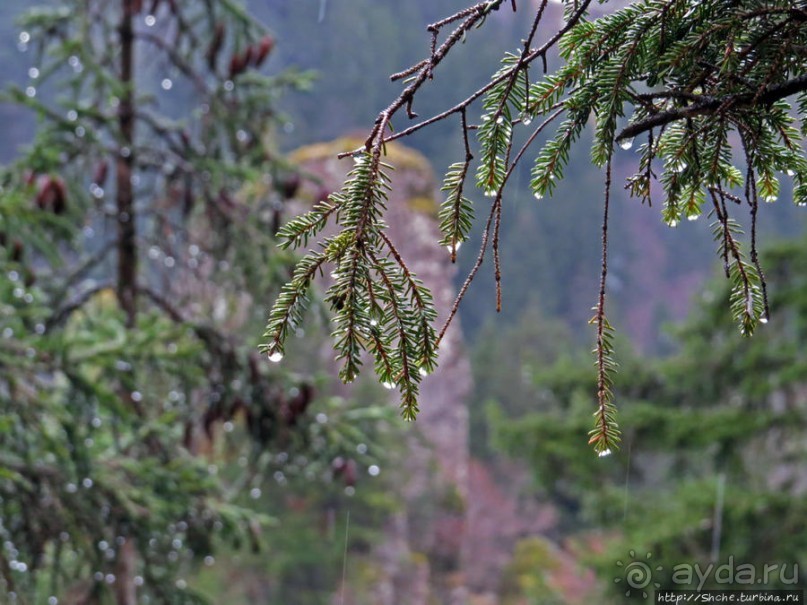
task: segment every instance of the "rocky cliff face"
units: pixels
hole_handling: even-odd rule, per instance
[[[532,553],[526,564],[542,561],[537,572],[546,575],[546,586],[572,604],[585,603],[594,582],[591,572],[581,569],[569,551],[538,537],[552,532],[556,525],[555,510],[525,495],[530,478],[519,466],[504,462],[493,468],[469,458],[467,401],[473,381],[459,325],[455,319],[440,346],[440,365],[435,374],[424,378],[421,391],[421,411],[408,436],[407,450],[400,468],[402,510],[387,522],[385,538],[373,554],[380,572],[370,593],[351,598],[346,592],[344,605],[494,605],[513,600],[500,600],[503,582],[517,585],[518,552]],[[426,159],[418,153],[396,144],[389,144],[385,160],[395,167],[386,218],[390,236],[412,270],[432,291],[439,313],[438,326],[444,321],[456,294],[453,284],[455,269],[446,250],[440,248],[437,215],[439,193],[436,179]],[[306,183],[300,197],[315,199],[340,188],[353,160],[337,160],[338,153],[361,147],[361,139],[348,137],[302,148],[290,158],[319,184]],[[393,392],[389,404],[397,406],[399,401]],[[534,551],[544,553],[536,559]]]
[[[434,603],[460,605],[467,602],[465,583],[461,567],[465,545],[469,463],[467,396],[471,387],[470,365],[464,353],[459,324],[454,322],[440,345],[439,369],[422,382],[420,417],[412,426],[403,473],[404,481],[401,492],[405,502],[402,512],[389,521],[386,538],[376,552],[383,573],[374,592],[373,605],[430,605]],[[456,294],[452,281],[455,270],[446,251],[437,245],[440,238],[436,221],[438,185],[426,159],[416,152],[395,144],[387,145],[386,161],[395,166],[386,220],[390,226],[389,235],[413,272],[430,288],[441,315],[437,323],[443,322]],[[309,146],[299,150],[290,158],[303,169],[321,181],[321,186],[307,185],[301,197],[315,197],[340,188],[352,164],[351,159],[337,160],[337,153],[360,147],[360,139],[347,137],[328,143]],[[393,392],[389,402],[397,406],[398,400]]]

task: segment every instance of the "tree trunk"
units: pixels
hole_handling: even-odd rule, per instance
[[[117,245],[118,258],[117,285],[117,296],[121,307],[126,315],[128,328],[134,326],[136,317],[137,267],[136,220],[132,179],[135,162],[134,151],[134,48],[135,44],[133,26],[134,17],[138,11],[140,0],[122,0],[122,14],[119,29],[121,48],[120,81],[123,87],[118,110],[118,121],[120,132],[120,146],[117,151],[116,166],[116,191],[118,238]],[[118,605],[138,605],[134,579],[136,568],[137,552],[133,541],[130,537],[118,550],[116,564],[115,598]]]
[[[117,554],[115,592],[116,600],[118,605],[137,605],[136,587],[134,581],[136,570],[136,564],[137,554],[134,542],[132,538],[128,538],[120,547]]]
[[[122,16],[120,26],[121,56],[120,78],[123,88],[118,110],[118,119],[121,141],[116,160],[117,189],[116,193],[118,236],[117,247],[118,251],[117,294],[121,306],[127,317],[127,323],[130,327],[134,325],[136,314],[137,266],[136,225],[134,205],[134,194],[132,181],[134,162],[134,44],[133,22],[136,11],[137,0],[122,0]]]

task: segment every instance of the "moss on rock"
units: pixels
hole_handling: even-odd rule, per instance
[[[408,171],[414,172],[418,177],[411,183],[406,183],[401,190],[409,192],[408,202],[412,210],[418,213],[436,216],[439,209],[439,201],[433,196],[435,179],[433,171],[427,158],[418,151],[395,142],[386,144],[386,154],[382,160],[394,167],[396,176],[409,180],[403,174]],[[317,170],[313,165],[319,162],[337,159],[338,154],[361,148],[364,144],[364,140],[355,136],[344,136],[331,141],[312,144],[299,148],[290,154],[289,159],[294,163],[316,174]]]

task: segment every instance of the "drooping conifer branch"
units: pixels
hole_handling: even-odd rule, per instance
[[[473,206],[469,199],[464,196],[465,182],[473,156],[471,152],[468,136],[468,126],[466,110],[462,109],[461,114],[461,129],[465,153],[464,162],[456,163],[449,167],[441,191],[447,192],[447,196],[441,207],[438,217],[440,221],[440,231],[445,235],[439,243],[449,250],[452,263],[456,262],[457,248],[468,238],[473,222]]]
[[[612,160],[615,144],[628,150],[635,136],[647,133],[647,141],[639,147],[638,172],[627,179],[627,191],[651,205],[651,191],[659,183],[664,195],[662,218],[669,227],[700,217],[711,196],[719,251],[733,285],[731,307],[743,333],[749,335],[758,319],[767,320],[767,293],[757,253],[758,198],[771,202],[779,192],[778,171],[794,179],[794,201],[807,206],[807,164],[800,146],[807,129],[806,29],[804,11],[783,0],[774,0],[763,7],[752,1],[640,0],[595,20],[588,17],[589,0],[567,2],[565,23],[542,43],[536,43],[547,5],[544,0],[535,5],[520,49],[505,55],[500,69],[482,86],[451,107],[406,128],[389,133],[386,128],[403,109],[412,120],[415,97],[456,43],[502,5],[501,1],[481,2],[430,25],[429,56],[392,76],[407,83],[401,93],[379,116],[363,148],[339,156],[361,153],[381,156],[385,143],[406,137],[458,113],[465,157],[450,166],[443,185],[448,197],[440,210],[442,241],[455,261],[458,245],[468,238],[473,223],[474,205],[465,179],[473,168],[478,188],[491,199],[477,257],[434,344],[441,342],[492,243],[498,308],[501,304],[499,242],[506,186],[515,169],[551,123],[556,131],[535,152],[530,189],[537,199],[551,195],[564,174],[573,147],[593,121],[592,163],[607,169],[601,297],[597,304],[598,429],[591,439],[599,453],[615,448],[618,438],[611,396],[610,326],[605,315],[605,285],[607,246],[607,212],[610,199]],[[743,260],[736,224],[729,218],[725,202],[739,200],[737,192],[744,188],[751,211],[751,262]],[[322,210],[295,225],[298,242],[318,230],[328,218]],[[535,118],[544,120],[512,158],[514,129],[528,126]],[[344,227],[352,220],[342,204],[352,196],[331,198]],[[547,52],[558,49],[562,63],[554,72],[546,73]],[[797,112],[802,119],[801,129],[795,127],[788,96],[798,95]],[[739,159],[731,141],[737,132],[749,148]],[[543,77],[529,76],[530,65],[539,58],[545,67]],[[472,157],[468,131],[475,130],[479,144],[478,159]],[[468,123],[478,101],[480,121],[476,127]],[[372,204],[361,212],[361,224],[371,219]],[[375,233],[383,233],[380,216],[372,215]],[[440,45],[440,34],[448,25],[455,28]],[[750,167],[745,175],[737,166],[738,162]]]
[[[602,228],[602,243],[601,272],[597,305],[595,307],[595,316],[591,321],[596,327],[596,345],[595,349],[597,373],[597,409],[595,413],[595,427],[589,433],[589,444],[593,445],[596,453],[602,457],[609,455],[617,448],[620,441],[620,433],[616,420],[616,411],[613,401],[613,375],[616,371],[616,364],[613,358],[613,330],[606,316],[605,310],[606,300],[606,287],[608,268],[608,234],[612,171],[612,161],[610,156],[606,162]]]

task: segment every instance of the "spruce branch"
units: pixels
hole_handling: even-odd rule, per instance
[[[398,372],[389,376],[387,384],[397,385],[402,395],[401,406],[403,419],[410,421],[415,420],[418,412],[418,384],[420,380],[420,372],[413,364],[416,353],[410,335],[417,322],[409,307],[400,296],[401,286],[400,282],[394,283],[391,273],[390,265],[379,260],[373,252],[370,257],[374,264],[373,268],[381,282],[385,292],[383,298],[388,306],[389,311],[388,315],[389,321],[392,325],[396,345],[395,349],[394,366]]]
[[[429,56],[391,77],[406,82],[401,94],[380,113],[362,148],[339,155],[363,154],[370,172],[348,177],[353,186],[281,234],[291,246],[304,242],[333,217],[353,236],[347,254],[352,262],[338,259],[341,269],[366,271],[330,296],[341,305],[353,291],[385,320],[379,336],[360,331],[376,356],[376,371],[384,377],[403,370],[396,367],[404,337],[412,339],[412,326],[419,325],[420,357],[433,360],[435,351],[427,346],[440,344],[492,243],[498,309],[501,305],[500,237],[506,185],[519,163],[550,124],[555,130],[535,153],[530,186],[537,199],[551,194],[569,162],[571,150],[589,124],[593,123],[592,163],[606,167],[601,284],[594,322],[597,327],[598,410],[590,440],[599,454],[611,451],[619,442],[612,391],[612,330],[604,310],[613,147],[631,148],[633,137],[647,133],[647,141],[639,147],[638,172],[627,180],[627,190],[650,205],[654,181],[662,185],[664,196],[662,219],[671,227],[700,216],[708,195],[712,198],[718,250],[732,284],[731,309],[745,334],[768,316],[765,280],[757,252],[758,200],[771,201],[779,194],[781,172],[794,180],[794,202],[807,205],[807,164],[802,149],[802,138],[807,132],[807,79],[804,74],[807,39],[803,10],[781,0],[761,5],[751,1],[640,0],[598,19],[587,19],[589,0],[567,4],[566,23],[541,44],[534,44],[548,2],[542,0],[534,9],[528,31],[518,52],[506,54],[498,71],[485,84],[454,105],[396,132],[387,131],[392,119],[403,111],[414,120],[414,99],[454,46],[504,2],[480,2],[429,26]],[[466,194],[466,179],[473,168],[477,184],[491,200],[477,256],[436,339],[428,337],[434,311],[408,276],[405,264],[383,231],[384,194],[377,188],[379,163],[385,144],[408,136],[459,113],[465,157],[450,165],[442,185],[446,196],[439,214],[442,246],[449,248],[452,260],[473,226],[474,205]],[[747,203],[751,211],[750,260],[746,261],[741,250],[738,225],[728,216],[726,202]],[[543,120],[511,160],[515,128],[530,125],[533,119]],[[563,65],[547,75],[547,52],[558,49]],[[467,131],[475,129],[480,149],[474,165]],[[543,62],[544,75],[532,82],[529,69],[535,60]],[[795,127],[788,97],[796,95],[801,125]],[[475,104],[481,105],[479,127],[468,126],[468,118]],[[745,144],[745,155],[737,160],[733,143],[736,133]],[[441,44],[440,36],[448,26],[454,27]],[[736,166],[745,162],[746,175]],[[745,200],[736,194],[744,186]]]
[[[613,358],[613,329],[605,314],[607,273],[608,269],[608,230],[612,167],[610,156],[606,163],[606,169],[602,227],[602,250],[601,273],[598,300],[595,310],[595,315],[590,322],[596,325],[596,345],[595,350],[597,373],[597,409],[594,414],[595,418],[595,426],[589,433],[589,443],[600,457],[608,456],[617,448],[620,441],[620,433],[616,419],[616,410],[613,400],[613,376],[616,372],[617,365]]]
[[[305,309],[309,300],[308,290],[314,277],[328,259],[326,255],[322,253],[310,252],[297,263],[291,281],[284,285],[270,312],[264,337],[268,341],[259,348],[264,353],[273,361],[280,361],[284,353],[284,345],[287,338],[301,323]]]
[[[279,246],[284,249],[306,246],[310,237],[314,237],[326,227],[331,216],[345,200],[340,194],[331,194],[328,198],[317,203],[312,210],[291,220],[278,231],[277,236],[280,240]]]
[[[724,201],[719,198],[719,191],[711,190],[711,195],[713,203],[714,213],[717,219],[713,224],[713,234],[719,246],[719,253],[728,267],[728,277],[732,285],[730,297],[730,308],[743,336],[751,336],[759,320],[762,316],[764,322],[768,321],[763,316],[764,310],[764,303],[761,293],[761,279],[753,264],[747,263],[737,238],[742,232],[739,224],[729,217]]]
[[[465,152],[464,162],[452,164],[447,171],[441,191],[449,192],[441,207],[438,216],[440,223],[439,227],[444,236],[439,244],[449,249],[452,263],[456,263],[456,256],[459,245],[467,240],[473,223],[473,204],[464,194],[464,185],[473,156],[471,152],[468,136],[467,112],[463,109],[461,113],[461,128]]]
[[[615,140],[620,141],[632,138],[648,130],[690,117],[716,114],[718,109],[725,107],[731,107],[736,110],[768,105],[793,95],[807,91],[807,75],[802,75],[783,83],[769,86],[762,90],[752,93],[742,93],[720,97],[701,95],[698,101],[684,107],[672,109],[657,113],[642,120],[629,125],[620,131]]]

